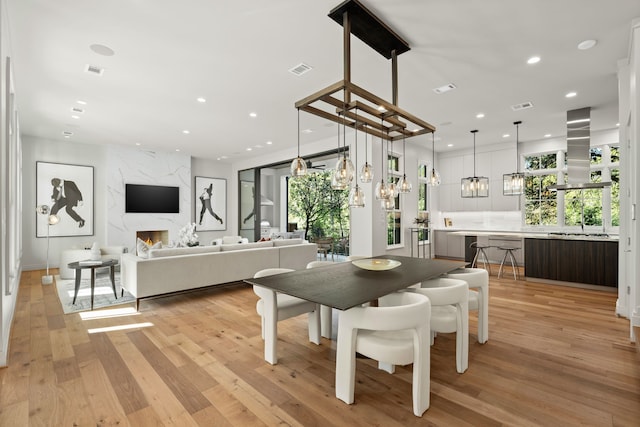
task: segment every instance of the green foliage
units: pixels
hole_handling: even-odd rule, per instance
[[[349,223],[348,190],[332,190],[331,185],[331,170],[310,173],[305,176],[293,179],[289,179],[288,206],[289,217],[288,222],[298,224],[298,228],[307,230],[306,237],[333,237],[337,239],[349,235]]]

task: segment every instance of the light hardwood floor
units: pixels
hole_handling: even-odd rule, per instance
[[[490,288],[490,339],[484,346],[475,342],[476,318],[472,313],[469,368],[465,374],[455,373],[455,336],[439,335],[432,349],[431,406],[421,419],[413,416],[411,402],[411,366],[399,368],[393,376],[378,370],[372,360],[357,359],[355,404],[348,406],[334,397],[335,342],[324,339],[319,347],[308,342],[305,316],[279,323],[279,364],[273,367],[264,362],[259,318],[255,312],[256,297],[250,288],[242,286],[208,290],[142,301],[140,313],[108,318],[109,310],[94,311],[105,316],[86,320],[78,314],[63,315],[54,286],[40,286],[41,271],[23,272],[10,342],[9,367],[0,370],[0,426],[238,426],[261,425],[323,426],[336,425],[361,426],[461,425],[486,426],[560,426],[583,425],[606,426],[640,426],[640,357],[637,347],[629,341],[629,322],[614,315],[616,294],[492,277]],[[100,328],[129,327],[118,331]]]

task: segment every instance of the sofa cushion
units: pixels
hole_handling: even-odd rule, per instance
[[[195,246],[193,247],[184,247],[168,248],[150,249],[148,253],[148,258],[155,258],[173,256],[187,255],[203,253],[220,252],[220,246]]]
[[[301,244],[303,243],[303,239],[278,239],[273,241],[273,245],[276,247],[294,245]]]
[[[230,244],[238,244],[243,243],[243,239],[241,236],[223,236],[222,239],[222,243],[223,245]]]
[[[148,258],[148,253],[150,249],[158,249],[162,248],[162,242],[157,242],[152,245],[147,244],[147,243],[139,238],[137,238],[136,245],[136,252],[139,257],[144,258]]]
[[[273,241],[265,241],[263,242],[244,243],[240,244],[229,244],[221,246],[221,250],[224,252],[232,251],[249,249],[256,248],[266,248],[273,247]]]

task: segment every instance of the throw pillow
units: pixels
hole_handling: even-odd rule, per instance
[[[144,258],[148,258],[149,253],[149,249],[158,249],[162,248],[162,242],[157,242],[151,245],[148,244],[144,241],[139,238],[137,238],[136,246],[137,254],[139,257]]]

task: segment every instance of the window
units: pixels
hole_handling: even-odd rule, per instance
[[[529,171],[533,171],[553,169],[557,169],[557,156],[554,152],[553,154],[542,154],[529,156],[525,157],[525,170]]]
[[[547,226],[552,225],[581,226],[584,217],[584,226],[603,227],[612,226],[616,227],[620,225],[619,212],[619,169],[620,155],[619,146],[604,146],[591,147],[589,152],[590,164],[590,181],[594,183],[607,181],[611,181],[611,187],[580,190],[571,190],[556,192],[547,189],[548,185],[555,184],[558,178],[566,184],[567,174],[566,153],[553,154],[543,153],[525,157],[526,178],[524,223],[527,225]],[[564,155],[563,159],[558,162],[558,155]]]
[[[552,191],[547,188],[549,185],[556,184],[557,179],[555,174],[544,174],[540,175],[531,175],[525,176],[525,225],[557,225],[557,199],[556,201],[557,192]]]
[[[584,226],[602,226],[603,221],[602,210],[602,189],[587,189],[585,190],[571,190],[565,191],[565,225],[570,226],[581,226],[583,213],[584,215]],[[602,171],[591,171],[591,177],[590,181],[594,183],[602,182]],[[592,156],[592,165],[594,159]]]
[[[402,218],[400,206],[400,195],[396,193],[393,210],[387,211],[387,247],[397,246],[402,244]],[[400,169],[399,171],[400,160],[398,156],[392,155],[388,155],[388,177],[387,182],[397,184],[401,176]]]

